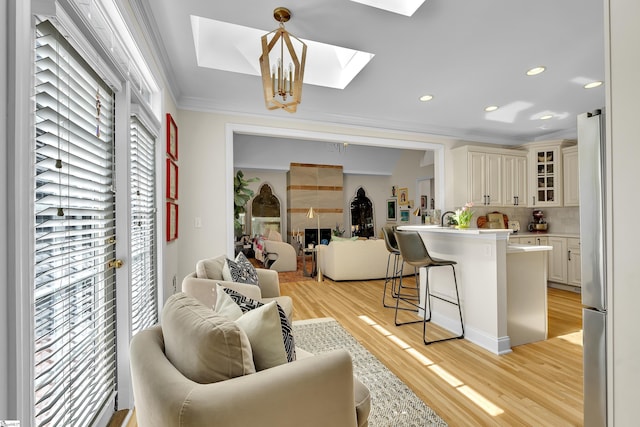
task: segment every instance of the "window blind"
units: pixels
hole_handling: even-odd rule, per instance
[[[156,237],[155,156],[155,138],[135,115],[131,120],[130,128],[131,148],[131,278],[132,335],[158,322],[157,295]]]
[[[48,20],[36,25],[35,42],[35,152],[34,201],[35,205],[34,302],[34,419],[37,426],[90,425],[104,406],[113,399],[116,388],[115,272],[107,264],[114,258],[115,242],[114,146],[113,140],[114,96],[110,89],[80,57]]]

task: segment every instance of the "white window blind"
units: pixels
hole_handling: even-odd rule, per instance
[[[157,293],[156,243],[155,150],[155,138],[135,115],[131,121],[130,129],[131,145],[131,277],[132,335],[158,322]]]
[[[115,240],[114,149],[113,133],[114,97],[107,85],[89,67],[48,21],[37,24],[35,38],[35,190],[34,340],[35,356],[33,393],[35,400],[34,417],[36,426],[89,426],[102,409],[114,398],[116,386],[115,272],[107,264],[114,258]]]

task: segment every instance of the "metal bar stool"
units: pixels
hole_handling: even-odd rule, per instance
[[[464,325],[463,321],[455,268],[456,261],[438,259],[432,258],[429,254],[423,241],[418,232],[412,231],[404,231],[396,230],[395,235],[399,250],[404,262],[414,266],[417,270],[422,267],[426,267],[425,283],[426,283],[424,307],[410,299],[403,298],[402,289],[402,275],[400,276],[398,288],[398,298],[396,298],[395,322],[396,326],[412,323],[423,322],[423,342],[427,344],[455,339],[462,339],[464,336]],[[460,335],[429,341],[426,336],[426,323],[431,321],[431,298],[435,298],[458,307],[461,327],[461,333]],[[435,267],[443,267],[450,266],[452,270],[455,285],[456,297],[455,302],[430,293],[429,282],[429,269]],[[423,309],[424,314],[422,320],[399,323],[397,317],[400,300],[418,309]]]
[[[387,262],[386,273],[383,291],[383,306],[387,308],[394,308],[396,305],[389,305],[386,303],[387,287],[391,283],[391,295],[394,299],[398,297],[398,279],[403,273],[403,265],[400,261],[400,254],[394,232],[395,232],[396,226],[384,226],[382,229],[386,247],[389,253]],[[399,309],[416,311],[416,308],[401,308]],[[393,256],[393,265],[391,265],[391,260]],[[392,267],[391,274],[390,271],[390,267]],[[417,285],[415,289],[417,290]]]

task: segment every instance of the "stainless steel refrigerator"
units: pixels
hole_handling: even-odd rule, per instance
[[[607,315],[606,245],[605,188],[605,130],[604,111],[598,110],[592,113],[585,113],[577,116],[579,169],[581,269],[583,320],[584,412],[584,427],[607,425],[606,333]]]

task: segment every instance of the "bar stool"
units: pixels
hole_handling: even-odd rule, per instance
[[[383,293],[383,306],[390,309],[396,306],[386,304],[387,287],[390,282],[391,284],[391,294],[393,298],[397,298],[397,276],[402,274],[402,270],[398,271],[398,266],[401,266],[400,259],[400,252],[397,245],[396,239],[394,234],[395,226],[384,226],[382,229],[386,247],[389,253],[388,258]],[[391,274],[389,270],[391,265],[391,260],[393,256],[393,264]]]
[[[398,287],[398,296],[396,299],[396,307],[394,319],[396,326],[413,323],[423,322],[423,340],[426,345],[433,343],[455,339],[462,339],[464,336],[464,325],[463,321],[455,268],[455,261],[432,258],[429,254],[423,241],[418,232],[396,230],[395,235],[399,250],[404,262],[406,262],[416,268],[416,272],[420,267],[426,267],[425,284],[425,294],[424,307],[410,299],[404,298],[402,292],[403,287],[401,274]],[[458,307],[461,329],[460,335],[434,340],[427,340],[426,331],[426,323],[431,321],[431,315],[432,297]],[[454,301],[430,293],[429,282],[429,269],[436,267],[444,267],[450,266],[453,273],[456,295],[456,300]],[[400,300],[418,309],[423,309],[423,319],[414,321],[399,323],[397,317]],[[416,283],[418,283],[417,272],[416,274]]]
[[[396,226],[384,226],[382,229],[386,247],[389,252],[384,286],[383,293],[383,306],[387,308],[395,308],[395,305],[386,305],[387,286],[390,282],[392,287],[391,295],[395,300],[398,296],[398,283],[397,279],[403,274],[403,265],[400,261],[401,258],[394,232],[395,232]],[[419,296],[404,294],[403,297],[407,299],[419,300]],[[401,307],[400,310],[417,311],[417,308],[411,308]],[[392,270],[390,275],[389,269],[391,265],[391,259],[393,256],[393,263]],[[407,289],[418,290],[417,281],[415,288],[405,287]]]

